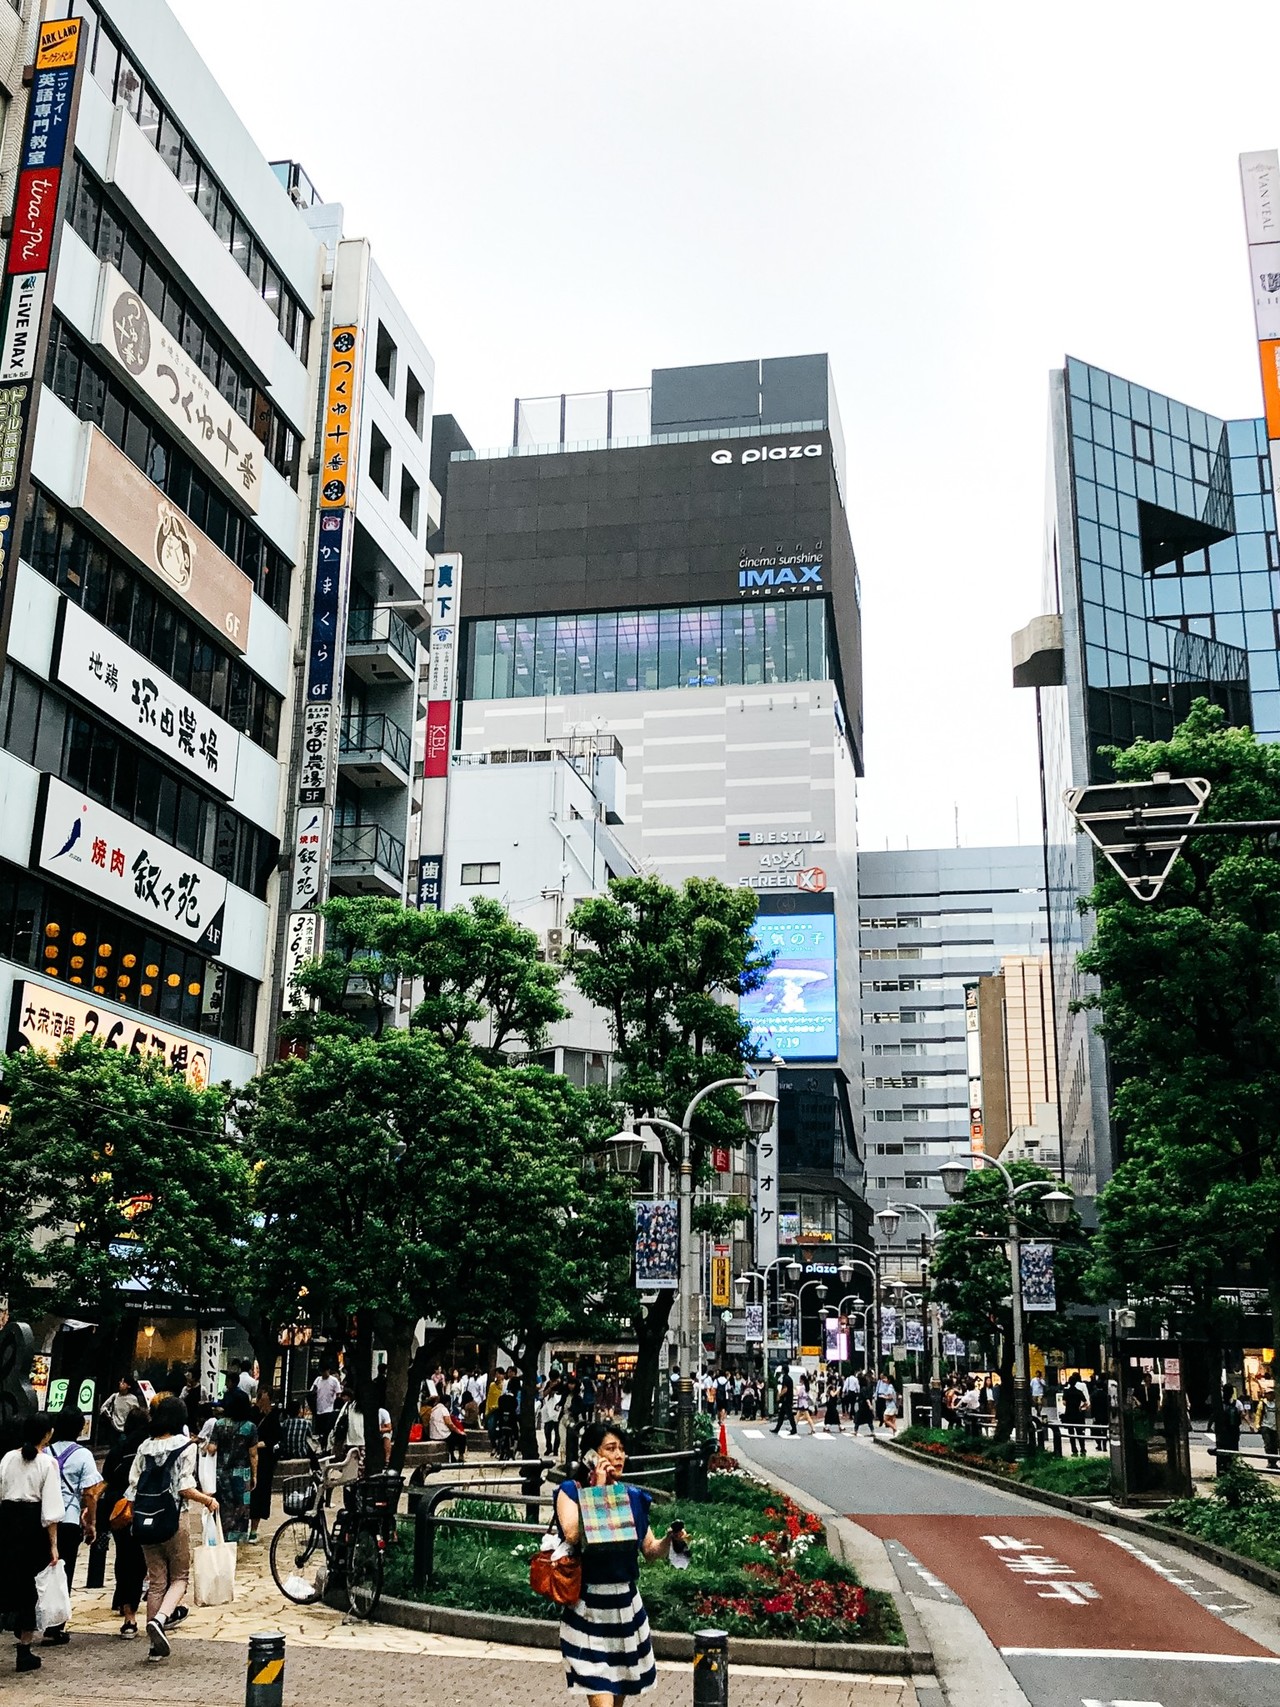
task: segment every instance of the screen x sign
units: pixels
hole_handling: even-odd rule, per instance
[[[1103,784],[1066,791],[1064,798],[1069,811],[1138,900],[1155,900],[1211,791],[1207,779],[1158,777],[1149,782]]]

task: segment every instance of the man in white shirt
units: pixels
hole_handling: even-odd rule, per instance
[[[327,1451],[330,1437],[336,1422],[338,1407],[342,1392],[342,1382],[331,1369],[324,1367],[311,1385],[311,1407],[322,1450]]]

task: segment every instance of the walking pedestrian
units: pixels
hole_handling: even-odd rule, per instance
[[[840,1405],[841,1405],[842,1387],[838,1374],[833,1373],[828,1376],[826,1390],[824,1424],[825,1429],[829,1434],[834,1427],[835,1433],[842,1433]]]
[[[122,1615],[120,1638],[133,1639],[138,1635],[137,1614],[142,1601],[146,1567],[142,1546],[133,1535],[130,1521],[126,1520],[128,1485],[137,1451],[149,1434],[150,1418],[144,1411],[133,1411],[128,1418],[123,1435],[108,1454],[103,1467],[104,1490],[99,1502],[99,1509],[110,1527],[114,1551],[114,1592],[111,1610]]]
[[[795,1390],[789,1368],[784,1366],[778,1378],[776,1393],[777,1415],[772,1433],[778,1435],[785,1423],[789,1423],[792,1436],[797,1434],[795,1407]]]
[[[889,1433],[896,1435],[899,1404],[898,1392],[891,1378],[886,1376],[882,1378],[887,1391],[883,1396],[882,1423]]]
[[[120,1376],[116,1391],[107,1398],[100,1407],[99,1414],[104,1422],[104,1434],[108,1447],[121,1437],[127,1417],[132,1410],[146,1410],[145,1402],[134,1380],[129,1376]]]
[[[165,1626],[182,1603],[190,1577],[190,1540],[184,1513],[184,1502],[199,1503],[215,1515],[219,1510],[218,1499],[201,1491],[195,1482],[195,1464],[198,1446],[185,1432],[185,1407],[174,1396],[160,1399],[152,1416],[152,1436],[141,1444],[134,1460],[126,1495],[136,1505],[144,1478],[168,1475],[167,1501],[174,1507],[169,1517],[174,1529],[142,1548],[147,1569],[147,1633],[151,1643],[148,1659],[156,1661],[169,1657],[171,1649]],[[249,1398],[237,1387],[244,1404],[247,1408]],[[161,1531],[168,1527],[168,1521],[157,1525]]]
[[[222,1417],[213,1421],[204,1451],[216,1455],[216,1479],[217,1503],[223,1515],[224,1536],[227,1541],[237,1541],[246,1537],[251,1527],[250,1506],[258,1465],[258,1436],[248,1395],[237,1385],[230,1388],[224,1400]]]
[[[270,1388],[263,1382],[259,1387],[253,1403],[252,1420],[257,1431],[258,1449],[255,1480],[250,1502],[250,1526],[247,1539],[250,1544],[258,1543],[260,1525],[270,1519],[275,1468],[279,1459],[282,1436],[282,1417]]]
[[[886,1372],[881,1372],[877,1379],[874,1390],[875,1421],[877,1425],[883,1425],[885,1408],[890,1397],[896,1397],[895,1389],[891,1380]]]
[[[1277,1414],[1274,1379],[1263,1383],[1262,1395],[1255,1410],[1255,1425],[1261,1434],[1268,1467],[1274,1470],[1280,1462],[1280,1436],[1277,1427]]]
[[[81,1540],[91,1547],[96,1539],[97,1506],[105,1485],[92,1453],[78,1442],[86,1424],[83,1412],[68,1406],[54,1415],[51,1454],[58,1468],[60,1490],[64,1500],[64,1511],[58,1527],[57,1549],[64,1572],[69,1596]],[[64,1624],[46,1627],[41,1644],[47,1646],[65,1645],[71,1640]]]
[[[40,1669],[42,1659],[31,1651],[36,1627],[36,1576],[50,1564],[58,1564],[57,1535],[64,1508],[56,1463],[45,1450],[52,1437],[52,1423],[45,1412],[23,1419],[20,1446],[0,1458],[0,1604],[8,1612],[16,1640],[16,1671],[25,1672]]]
[[[872,1406],[872,1388],[869,1377],[865,1370],[858,1376],[853,1401],[854,1436],[858,1436],[863,1425],[867,1427],[870,1435],[874,1440],[874,1414]]]
[[[1041,1418],[1043,1414],[1045,1393],[1045,1383],[1043,1377],[1038,1374],[1033,1374],[1030,1381],[1030,1390],[1033,1412],[1036,1418]]]
[[[322,1450],[327,1451],[331,1434],[335,1424],[342,1391],[342,1382],[329,1365],[322,1365],[320,1372],[312,1383],[310,1390],[310,1407]]]
[[[542,1427],[546,1454],[558,1460],[560,1449],[560,1429],[565,1400],[564,1389],[559,1377],[550,1374],[544,1387],[539,1406],[539,1422]]]
[[[1231,1465],[1239,1450],[1241,1430],[1241,1410],[1233,1384],[1224,1384],[1221,1391],[1220,1407],[1215,1432],[1215,1475],[1221,1475],[1225,1466]]]
[[[801,1373],[799,1389],[796,1395],[795,1407],[797,1420],[806,1422],[811,1436],[817,1433],[813,1421],[814,1407],[814,1400],[810,1387],[808,1373]]]
[[[1068,1380],[1062,1394],[1060,1408],[1064,1433],[1068,1435],[1072,1456],[1083,1456],[1086,1451],[1084,1436],[1084,1423],[1089,1411],[1089,1395],[1078,1371],[1073,1371]]]
[[[556,1520],[566,1541],[582,1550],[582,1599],[562,1611],[559,1640],[569,1687],[586,1690],[590,1707],[611,1707],[615,1697],[645,1693],[656,1685],[656,1670],[647,1614],[638,1590],[638,1562],[668,1559],[674,1546],[683,1551],[683,1528],[673,1521],[664,1539],[655,1538],[650,1527],[651,1494],[624,1481],[626,1441],[614,1425],[599,1423],[585,1429],[575,1477],[562,1483],[555,1498]],[[583,1488],[618,1486],[625,1492],[631,1522],[619,1518],[620,1539],[599,1542],[586,1539],[581,1504]]]
[[[495,1368],[486,1390],[484,1406],[484,1424],[490,1438],[491,1449],[493,1449],[498,1425],[498,1408],[505,1386],[501,1373]]]
[[[1110,1390],[1106,1374],[1099,1369],[1088,1382],[1089,1404],[1098,1452],[1105,1453],[1110,1451],[1108,1436],[1104,1431],[1109,1429],[1110,1413]]]

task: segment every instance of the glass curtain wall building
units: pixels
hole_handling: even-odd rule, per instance
[[[1050,471],[1043,606],[1062,618],[1063,684],[1042,689],[1044,782],[1049,816],[1048,854],[1062,1130],[1068,1177],[1088,1194],[1104,1184],[1114,1167],[1105,1052],[1091,1016],[1072,1007],[1088,990],[1075,965],[1091,927],[1076,905],[1093,884],[1093,857],[1064,809],[1064,790],[1110,777],[1105,747],[1169,735],[1198,696],[1223,706],[1233,724],[1250,725],[1265,739],[1280,739],[1280,678],[1276,670],[1280,564],[1265,426],[1261,420],[1227,421],[1071,358],[1051,379]]]

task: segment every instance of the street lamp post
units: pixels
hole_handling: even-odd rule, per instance
[[[824,1281],[820,1280],[803,1281],[796,1291],[797,1315],[797,1333],[801,1350],[804,1343],[802,1315],[804,1291],[811,1289],[815,1291],[820,1307],[825,1299],[828,1289]]]
[[[760,1280],[762,1288],[762,1357],[763,1369],[767,1390],[769,1371],[769,1346],[768,1277],[774,1268],[784,1268],[792,1285],[802,1278],[803,1266],[793,1258],[786,1256],[773,1259],[762,1271],[746,1271],[735,1278],[734,1284],[739,1296],[739,1302],[744,1302],[749,1282]]]
[[[1018,1221],[1018,1199],[1026,1193],[1035,1190],[1041,1191],[1040,1201],[1050,1226],[1063,1226],[1068,1219],[1074,1202],[1072,1194],[1053,1185],[1051,1181],[1037,1180],[1015,1185],[1009,1170],[997,1159],[981,1153],[970,1158],[974,1164],[992,1166],[999,1170],[1006,1188],[1005,1202],[1008,1215],[1008,1241],[1011,1276],[1011,1297],[1014,1350],[1014,1412],[1015,1440],[1025,1448],[1031,1441],[1031,1424],[1020,1261],[1021,1234]],[[962,1160],[954,1159],[938,1169],[946,1194],[953,1199],[962,1197],[970,1170]]]
[[[693,1095],[679,1123],[654,1115],[637,1117],[641,1124],[673,1134],[679,1140],[679,1270],[677,1340],[680,1374],[677,1421],[677,1450],[692,1450],[694,1409],[692,1368],[693,1354],[692,1305],[695,1283],[692,1225],[693,1184],[691,1152],[691,1123],[699,1104],[708,1096],[727,1087],[741,1090],[740,1107],[749,1136],[759,1137],[769,1130],[778,1099],[756,1088],[750,1077],[727,1077],[710,1082]],[[613,1145],[636,1145],[634,1133],[621,1133],[609,1142]]]
[[[928,1287],[928,1310],[930,1326],[930,1394],[932,1427],[941,1429],[943,1396],[941,1374],[940,1309]],[[937,1225],[935,1216],[921,1206],[914,1204],[897,1205],[889,1203],[874,1216],[889,1242],[893,1240],[904,1211],[914,1212],[925,1222],[932,1250],[937,1243]],[[922,1273],[927,1273],[927,1266],[922,1258]]]

